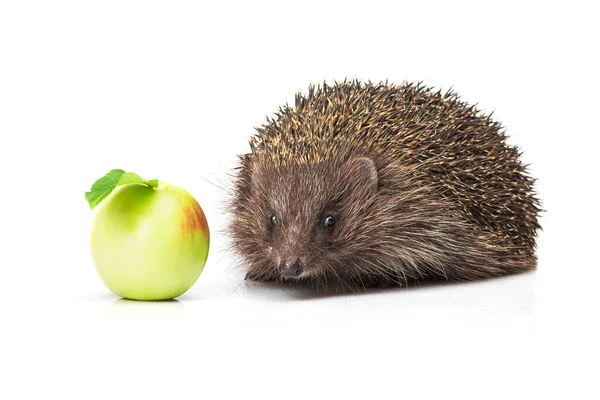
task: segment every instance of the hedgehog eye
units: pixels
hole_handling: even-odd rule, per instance
[[[278,220],[276,216],[274,215],[273,214],[270,218],[270,221],[272,226],[276,226],[278,224]]]
[[[334,226],[335,222],[335,221],[333,217],[334,216],[328,215],[323,219],[323,227],[326,228],[331,228]]]

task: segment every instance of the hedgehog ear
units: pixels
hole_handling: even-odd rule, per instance
[[[346,165],[347,165],[348,176],[351,182],[353,182],[357,188],[362,188],[369,193],[373,193],[377,191],[378,183],[378,173],[374,162],[370,158],[364,157],[357,157],[349,160]]]

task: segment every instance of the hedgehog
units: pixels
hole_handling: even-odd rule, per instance
[[[432,281],[473,281],[534,269],[537,264],[535,251],[540,203],[534,190],[535,181],[520,160],[521,152],[517,147],[507,144],[504,126],[465,101],[452,90],[443,93],[420,83],[373,83],[354,80],[309,86],[308,94],[297,93],[294,106],[284,105],[250,138],[250,152],[239,156],[233,182],[233,192],[228,207],[231,217],[228,229],[233,250],[239,255],[246,279],[255,281],[302,282],[326,287],[332,283],[353,288],[405,286],[411,282]]]

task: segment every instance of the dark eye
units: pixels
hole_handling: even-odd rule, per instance
[[[277,225],[278,224],[278,220],[276,216],[274,215],[273,214],[270,218],[270,221],[273,226]]]
[[[335,221],[333,217],[334,216],[328,215],[323,219],[323,227],[326,228],[331,228],[334,226],[335,222]]]

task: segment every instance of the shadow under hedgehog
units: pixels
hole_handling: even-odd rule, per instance
[[[333,281],[348,286],[405,285],[409,282],[434,279],[453,280],[476,280],[536,268],[535,243],[540,205],[533,188],[534,182],[519,159],[519,149],[507,144],[502,126],[451,92],[442,94],[420,84],[377,84],[345,81],[331,85],[311,86],[306,96],[297,94],[294,107],[284,106],[250,139],[251,152],[241,156],[234,183],[234,193],[229,206],[232,217],[228,230],[234,250],[241,256],[247,279],[261,281],[303,281],[325,286]]]

